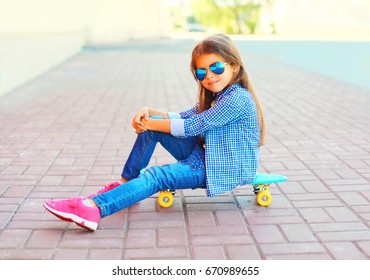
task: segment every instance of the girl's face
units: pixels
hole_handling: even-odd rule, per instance
[[[197,68],[204,68],[207,70],[205,78],[201,82],[202,86],[214,93],[222,91],[225,87],[229,85],[233,77],[235,69],[229,64],[225,64],[225,68],[223,74],[216,74],[209,70],[209,66],[216,62],[228,62],[220,56],[216,54],[210,53],[212,54],[202,54],[196,59],[195,64]]]

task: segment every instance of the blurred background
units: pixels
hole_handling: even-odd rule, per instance
[[[231,34],[240,40],[250,42],[250,51],[272,56],[295,63],[304,63],[316,68],[326,68],[311,62],[314,60],[323,62],[331,55],[328,72],[338,68],[335,62],[344,63],[357,71],[349,71],[360,86],[370,87],[370,78],[367,64],[370,60],[369,48],[370,30],[370,0],[196,0],[15,0],[0,0],[0,95],[8,92],[59,64],[88,46],[121,45],[129,42],[168,39],[191,38],[195,40],[208,34],[219,32]],[[336,44],[339,48],[333,51],[332,45],[311,43],[318,42],[345,42],[350,44]],[[310,41],[311,45],[301,43]],[[349,76],[348,72],[340,75]],[[314,50],[317,52],[306,55]],[[296,44],[286,44],[292,41]]]

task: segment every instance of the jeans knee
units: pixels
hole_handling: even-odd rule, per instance
[[[139,140],[143,140],[145,141],[149,139],[156,141],[154,142],[159,142],[158,133],[162,133],[160,132],[149,130],[148,130],[144,132],[138,134],[138,136],[137,136]]]
[[[138,134],[137,133],[137,138],[140,139],[145,139],[152,136],[151,135],[150,133],[152,132],[149,130],[146,131],[142,132]]]
[[[169,189],[170,187],[167,176],[164,171],[160,166],[153,166],[145,169],[140,172],[141,173],[140,175],[145,177],[146,183],[147,184],[151,185],[157,189],[158,191],[163,190]]]

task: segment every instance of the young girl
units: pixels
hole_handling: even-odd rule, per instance
[[[198,103],[192,108],[180,113],[168,113],[145,107],[139,110],[133,119],[132,125],[138,135],[121,175],[121,182],[112,183],[86,198],[78,197],[62,200],[50,200],[44,203],[44,207],[53,214],[63,220],[73,222],[80,226],[90,230],[96,230],[100,219],[130,206],[162,190],[170,190],[205,188],[209,197],[227,192],[240,185],[252,183],[258,167],[259,149],[264,140],[264,122],[261,108],[237,48],[228,36],[219,34],[207,38],[197,44],[192,53],[190,68],[199,86],[199,94]],[[179,162],[147,168],[143,173],[139,172],[146,168],[158,142]],[[150,118],[157,115],[162,119]]]

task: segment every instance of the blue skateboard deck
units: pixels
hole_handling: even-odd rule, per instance
[[[273,174],[257,173],[253,182],[249,184],[254,185],[259,185],[275,183],[279,182],[283,182],[287,180],[287,179],[285,176],[277,174]]]
[[[257,173],[253,182],[249,185],[253,185],[253,189],[256,196],[257,203],[261,206],[265,207],[270,205],[272,201],[272,197],[269,189],[269,185],[273,183],[283,182],[287,181],[287,177],[283,176],[284,175],[275,174]],[[173,199],[174,191],[168,190],[166,191],[161,191],[157,201],[159,205],[165,208],[172,206],[174,198]],[[146,170],[142,170],[141,173],[145,171]]]

